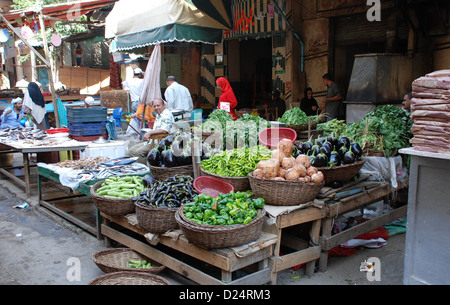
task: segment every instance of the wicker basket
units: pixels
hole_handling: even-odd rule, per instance
[[[92,259],[95,263],[103,272],[108,273],[121,271],[140,272],[144,272],[149,273],[156,274],[162,271],[165,267],[157,262],[138,253],[128,248],[116,248],[112,249],[108,249],[97,252],[92,256]],[[151,263],[152,268],[130,268],[126,267],[129,259],[138,260],[145,260]]]
[[[350,164],[340,166],[336,166],[331,168],[327,167],[322,167],[316,169],[323,172],[325,179],[325,183],[328,184],[338,181],[339,182],[343,182],[348,181],[354,178],[362,167],[365,161],[365,160],[357,162]]]
[[[139,226],[144,229],[152,233],[156,233],[160,234],[164,233],[169,230],[178,229],[178,224],[175,219],[175,213],[177,209],[173,208],[160,207],[160,208],[149,205],[145,205],[139,202],[135,202],[135,208],[137,221]]]
[[[249,179],[251,188],[255,197],[259,197],[264,198],[266,204],[280,206],[291,206],[306,203],[312,201],[317,196],[321,189],[325,185],[325,181],[320,184],[312,183],[306,183],[299,181],[286,181],[288,180],[279,181],[271,179],[265,179],[253,177],[252,173],[249,173]]]
[[[233,225],[226,225],[222,226],[218,225],[204,225],[192,222],[184,216],[184,208],[182,207],[176,211],[175,218],[183,233],[189,241],[201,248],[208,249],[213,249],[238,246],[249,243],[257,239],[261,235],[264,217],[266,213],[264,209],[259,211],[257,216],[249,223],[245,225],[241,224]]]
[[[296,131],[298,137],[301,132],[309,130],[308,129],[308,123],[302,123],[304,124],[292,125],[286,125],[287,128],[290,128]],[[316,129],[318,122],[316,121],[312,122],[311,123],[311,130]]]
[[[163,167],[153,166],[149,164],[147,164],[150,169],[150,173],[155,179],[162,180],[162,181],[168,178],[176,175],[185,176],[189,176],[194,177],[194,174],[193,165],[189,165],[172,167]]]
[[[170,283],[165,279],[157,275],[139,272],[134,272],[123,271],[119,272],[115,272],[106,274],[98,277],[90,281],[87,285],[170,285]]]
[[[227,177],[214,174],[210,173],[206,171],[200,166],[200,172],[202,176],[207,176],[219,179],[220,180],[224,181],[230,184],[234,187],[234,191],[246,191],[250,189],[250,185],[249,182],[248,177]]]
[[[114,216],[118,216],[133,213],[135,209],[132,197],[124,199],[118,198],[108,198],[100,196],[96,194],[96,190],[101,187],[101,186],[104,181],[99,181],[92,186],[90,190],[90,194],[93,199],[93,201],[98,210],[108,215]]]

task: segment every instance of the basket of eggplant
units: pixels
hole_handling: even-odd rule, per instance
[[[147,156],[147,164],[153,177],[159,180],[164,180],[175,175],[188,176],[194,177],[194,175],[191,146],[192,143],[195,139],[193,134],[189,133],[179,132],[174,135],[170,135],[160,141],[157,146],[152,149]],[[205,142],[201,144],[201,159],[207,159],[215,153],[215,150],[211,148],[210,144]]]
[[[297,152],[308,155],[311,161],[311,165],[315,167],[324,174],[325,181],[325,185],[338,186],[343,182],[348,181],[354,178],[362,167],[365,161],[363,158],[363,151],[358,143],[353,143],[345,136],[339,138],[335,133],[332,133],[327,136],[318,138],[313,141],[311,137],[307,142],[302,142],[297,145]]]
[[[161,234],[169,230],[178,229],[178,224],[175,219],[175,211],[182,205],[192,201],[195,196],[199,194],[195,189],[193,185],[193,178],[189,176],[176,175],[168,178],[163,181],[149,178],[145,181],[147,188],[137,197],[133,198],[138,225],[145,230],[152,233],[157,233]]]

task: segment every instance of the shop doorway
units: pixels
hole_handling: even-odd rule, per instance
[[[239,43],[239,48],[238,63],[229,62],[229,66],[239,64],[239,69],[233,69],[239,71],[239,79],[235,78],[232,84],[238,103],[238,109],[247,108],[253,109],[261,107],[265,103],[269,102],[271,98],[272,86],[272,38],[267,38],[253,39],[242,39]]]

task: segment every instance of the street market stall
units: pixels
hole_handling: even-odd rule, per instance
[[[23,165],[10,168],[0,168],[0,172],[24,188],[27,195],[30,195],[31,188],[30,181],[30,161],[29,154],[65,151],[76,151],[83,150],[88,144],[80,142],[64,137],[53,137],[48,133],[31,128],[27,128],[21,128],[13,130],[8,130],[4,129],[0,131],[0,147],[3,147],[2,153],[18,153],[22,154]],[[24,178],[23,180],[11,173],[10,170],[18,169],[19,168],[24,168]]]

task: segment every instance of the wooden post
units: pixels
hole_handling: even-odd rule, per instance
[[[56,92],[54,87],[53,70],[51,64],[47,65],[49,81],[50,89],[54,110],[56,127],[59,128],[60,126],[59,114],[57,110],[57,99]],[[43,19],[42,8],[39,12],[39,20],[43,42],[44,50],[46,58],[46,59],[50,64],[50,55],[46,34],[45,27]]]

